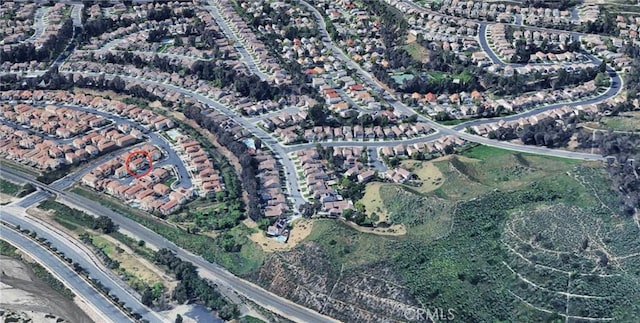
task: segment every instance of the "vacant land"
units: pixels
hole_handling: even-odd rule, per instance
[[[627,131],[640,132],[640,111],[631,111],[629,112],[623,112],[616,116],[607,117],[603,117],[600,122],[603,128],[607,129],[611,129],[621,131]]]
[[[367,190],[368,207],[385,209],[389,220],[408,222],[405,236],[378,236],[359,232],[338,221],[322,220],[315,223],[313,231],[305,241],[289,252],[277,253],[269,257],[256,279],[268,288],[327,314],[341,313],[340,319],[348,321],[404,320],[398,308],[419,308],[425,305],[455,310],[455,319],[464,322],[541,322],[594,320],[612,318],[616,321],[637,322],[640,317],[640,242],[637,238],[640,233],[633,220],[618,216],[618,198],[600,164],[520,154],[486,147],[477,147],[463,153],[434,161],[443,178],[442,184],[434,190],[423,194],[399,185],[368,185],[379,190],[375,197]],[[278,277],[286,277],[296,283],[291,286],[283,281]],[[385,279],[388,284],[378,284],[378,279]]]
[[[10,318],[23,317],[25,321],[29,318],[35,322],[56,322],[57,317],[72,322],[93,322],[73,301],[54,290],[37,276],[30,264],[14,257],[0,256],[0,302],[0,307],[4,312],[0,317],[5,322],[18,322]],[[45,270],[38,266],[38,270]]]
[[[421,185],[416,187],[411,188],[420,193],[427,193],[432,191],[439,187],[443,182],[444,178],[442,172],[438,169],[433,162],[423,161],[406,160],[401,162],[401,166],[409,170],[420,178]]]
[[[59,211],[47,210],[48,211],[33,207],[27,210],[28,214],[41,219],[59,230],[64,232],[78,239],[81,234],[87,233],[92,236],[93,244],[104,252],[110,258],[119,262],[119,273],[126,278],[128,284],[135,287],[139,287],[145,285],[151,286],[157,283],[161,283],[170,291],[174,288],[177,283],[174,279],[165,274],[153,264],[136,253],[130,248],[109,235],[97,232],[88,228],[87,223],[79,219],[75,220],[57,213]]]
[[[404,185],[376,182],[368,183],[365,189],[365,193],[363,197],[360,201],[365,207],[366,213],[370,217],[379,219],[376,223],[397,224],[401,225],[405,223],[401,221],[394,221],[390,219],[387,207],[383,201],[389,197],[383,197],[385,194],[381,194],[381,190],[391,187],[395,187],[409,190],[419,194],[424,194],[433,191],[443,184],[444,180],[443,176],[438,167],[437,168],[433,162],[408,160],[401,163],[402,167],[406,168],[418,176],[419,180],[417,181],[418,185]],[[392,233],[394,234],[405,231],[403,227],[396,227]]]
[[[285,243],[279,242],[266,236],[264,230],[258,230],[255,222],[249,219],[246,219],[242,222],[249,228],[254,229],[254,231],[249,237],[252,241],[256,243],[266,252],[272,252],[292,249],[302,241],[312,232],[314,220],[301,218],[293,222],[288,241]]]
[[[368,216],[371,217],[375,214],[379,217],[379,222],[388,222],[387,212],[383,204],[382,198],[380,194],[380,188],[385,185],[392,185],[378,182],[370,182],[372,183],[367,183],[364,196],[360,201],[365,207]]]

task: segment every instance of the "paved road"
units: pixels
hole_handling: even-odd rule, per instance
[[[479,44],[484,52],[486,53],[491,60],[493,64],[495,64],[503,66],[507,64],[500,59],[490,47],[487,41],[487,37],[486,33],[488,24],[484,23],[480,23],[478,34],[478,38]]]
[[[290,197],[296,207],[301,205],[306,202],[300,193],[300,189],[297,180],[297,173],[293,163],[283,147],[271,136],[267,132],[253,124],[250,120],[243,118],[229,108],[214,100],[201,94],[170,84],[128,76],[118,75],[121,78],[129,82],[138,82],[151,85],[161,86],[180,93],[186,96],[190,96],[225,115],[242,126],[262,141],[263,145],[267,147],[275,154],[276,158],[283,166],[287,175],[286,182]],[[106,77],[113,77],[116,75],[101,73],[81,72],[85,75],[90,76],[104,75]]]
[[[79,3],[71,5],[73,6],[71,13],[71,18],[73,19],[73,23],[74,27],[82,27],[82,10],[85,4]]]
[[[267,80],[269,76],[260,70],[260,63],[254,57],[250,55],[243,42],[232,29],[233,27],[228,24],[224,17],[220,14],[218,2],[209,2],[211,5],[203,7],[209,11],[209,12],[221,28],[226,37],[234,42],[234,47],[242,57],[241,61],[243,61],[248,68],[250,72],[258,76],[263,80]]]
[[[175,251],[179,257],[194,264],[203,273],[208,277],[215,277],[214,282],[229,289],[233,290],[263,307],[296,322],[336,322],[336,320],[318,313],[278,296],[236,276],[217,264],[208,262],[202,258],[180,248],[163,237],[138,223],[96,202],[73,193],[58,191],[51,187],[22,176],[20,172],[8,169],[6,173],[11,173],[23,181],[30,182],[39,187],[55,192],[58,196],[60,202],[85,211],[94,215],[104,215],[109,217],[121,228],[131,233],[137,237],[159,248],[167,248]]]
[[[34,29],[34,33],[31,37],[21,42],[32,42],[41,36],[44,32],[47,26],[48,19],[46,19],[47,14],[51,7],[39,7],[36,11],[34,17],[34,23],[33,27]]]
[[[522,15],[520,14],[515,14],[514,17],[514,24],[520,26],[524,25],[523,24],[522,21],[523,23]]]
[[[98,115],[104,118],[114,121],[113,126],[124,124],[131,126],[132,129],[137,129],[143,131],[148,138],[147,143],[161,148],[166,154],[166,158],[154,163],[154,167],[161,167],[169,165],[174,165],[178,170],[180,178],[176,186],[187,188],[191,188],[193,184],[185,165],[170,144],[157,133],[145,130],[138,122],[113,114],[92,108],[74,105],[54,104],[55,106],[62,107],[93,114]],[[53,137],[47,137],[61,144],[69,144],[76,138],[66,139],[61,139]],[[112,153],[108,154],[113,157],[119,156],[117,154]],[[108,161],[103,158],[102,159],[101,160],[104,162]],[[132,148],[129,147],[124,149],[130,150]],[[79,180],[81,176],[76,178]]]
[[[128,322],[132,320],[123,313],[103,295],[95,290],[89,283],[84,280],[71,268],[67,264],[51,253],[44,247],[36,243],[32,240],[15,231],[4,226],[0,227],[0,238],[8,242],[27,254],[33,259],[48,270],[78,297],[85,301],[100,318],[105,322]]]
[[[379,158],[378,153],[378,148],[376,147],[370,147],[368,148],[369,160],[368,160],[370,167],[376,168],[375,169],[379,172],[386,172],[388,169],[381,158]]]
[[[69,237],[34,218],[27,215],[24,208],[16,205],[9,205],[3,207],[0,211],[0,216],[2,220],[15,226],[18,225],[24,229],[28,229],[37,233],[39,237],[43,237],[64,254],[72,259],[89,272],[91,278],[95,278],[110,290],[110,293],[116,296],[135,312],[141,314],[143,318],[153,322],[167,321],[167,319],[152,311],[139,302],[139,295],[107,269],[103,267],[99,261],[81,242],[75,241]],[[79,284],[77,288],[83,288]],[[88,292],[85,288],[84,292]]]

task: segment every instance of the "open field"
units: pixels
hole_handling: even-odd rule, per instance
[[[420,193],[427,193],[432,191],[439,187],[443,183],[444,179],[442,173],[432,162],[424,161],[406,160],[401,162],[401,166],[407,169],[419,177],[422,185],[418,187],[411,186],[412,189]]]
[[[621,112],[619,116],[603,117],[600,122],[603,128],[624,131],[629,131],[640,132],[640,111],[631,111],[627,112]]]
[[[429,51],[421,45],[417,43],[415,36],[408,33],[406,43],[404,47],[405,49],[414,60],[424,63],[427,63],[429,60]]]
[[[389,219],[387,207],[383,204],[383,198],[380,192],[383,187],[404,187],[421,194],[427,193],[432,191],[439,187],[443,182],[443,176],[441,172],[432,162],[422,161],[406,160],[401,163],[402,167],[406,168],[415,174],[420,178],[421,186],[392,184],[376,182],[367,183],[365,193],[361,200],[369,217],[375,216],[379,217],[377,223],[395,223]],[[405,230],[401,227],[396,227],[391,233],[395,234]]]
[[[301,218],[292,223],[293,227],[290,232],[289,238],[287,243],[282,243],[270,238],[266,236],[264,231],[257,229],[257,225],[251,219],[245,219],[243,222],[248,228],[256,230],[248,237],[254,242],[260,246],[264,252],[270,253],[276,251],[289,250],[295,247],[309,235],[312,231],[314,223],[314,220]]]
[[[158,268],[147,260],[140,257],[127,247],[119,243],[109,236],[103,235],[92,235],[93,244],[104,251],[110,258],[119,262],[120,264],[117,271],[122,275],[126,277],[129,285],[134,286],[143,286],[145,285],[152,286],[158,283],[162,284],[170,293],[177,284],[177,281],[165,274]]]
[[[371,182],[366,184],[365,193],[362,199],[360,200],[365,207],[366,213],[370,217],[375,213],[378,217],[380,222],[388,222],[387,212],[383,205],[382,198],[380,194],[380,188],[385,185],[393,185],[377,182]]]

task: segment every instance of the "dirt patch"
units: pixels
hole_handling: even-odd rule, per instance
[[[0,317],[4,323],[6,317],[31,318],[32,322],[55,322],[56,318],[46,318],[45,315],[50,314],[62,318],[70,322],[94,322],[87,315],[70,300],[63,297],[42,281],[37,277],[25,262],[2,256],[0,256],[0,300],[0,308],[4,309],[5,313]]]
[[[120,248],[125,251],[122,253],[115,253],[114,258],[121,262],[122,267],[129,271],[129,270],[139,278],[148,283],[161,282],[171,291],[177,285],[177,281],[168,275],[146,259],[138,256],[128,246],[124,245],[111,236],[102,234],[100,237]]]
[[[373,212],[377,214],[379,218],[379,222],[386,222],[388,219],[388,215],[385,207],[384,207],[382,198],[380,195],[380,188],[384,185],[392,185],[378,182],[367,183],[365,190],[365,193],[363,197],[360,201],[365,207],[366,212],[368,216],[372,216]]]
[[[436,189],[441,186],[444,182],[444,178],[442,173],[437,166],[434,165],[433,162],[425,161],[420,161],[409,160],[401,162],[401,166],[409,170],[419,177],[420,181],[418,182],[422,185],[416,187],[414,186],[409,186],[414,190],[420,193],[427,193],[432,191]]]
[[[301,218],[293,222],[293,227],[291,230],[287,243],[282,243],[270,238],[266,236],[265,232],[261,230],[250,235],[249,238],[256,243],[266,252],[272,252],[292,249],[308,236],[312,232],[313,220]],[[246,219],[242,222],[248,227],[257,229],[257,225],[253,221]]]
[[[24,212],[30,215],[49,223],[56,228],[67,233],[68,234],[77,237],[77,233],[74,232],[68,229],[63,227],[54,220],[54,210],[44,210],[34,206],[33,207],[27,208]]]
[[[0,204],[4,205],[5,204],[11,203],[13,201],[17,199],[15,197],[4,193],[0,193]]]

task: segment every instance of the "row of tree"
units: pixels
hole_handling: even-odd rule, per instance
[[[257,179],[258,172],[256,160],[250,155],[248,147],[243,143],[237,140],[234,135],[222,126],[212,117],[206,114],[200,108],[193,105],[188,105],[183,108],[183,112],[186,117],[194,121],[204,128],[208,130],[217,137],[219,143],[225,147],[237,157],[242,167],[242,171],[240,178],[244,191],[248,193],[249,203],[247,212],[247,216],[257,222],[262,216],[262,212],[260,208],[260,198],[258,192],[259,187]]]
[[[239,313],[236,305],[227,301],[220,293],[217,289],[217,287],[199,276],[196,267],[191,263],[180,259],[170,250],[163,248],[156,252],[154,258],[155,263],[164,266],[180,281],[173,291],[172,298],[181,304],[190,301],[194,301],[202,304],[217,312],[220,317],[225,320],[231,320],[237,318]]]

